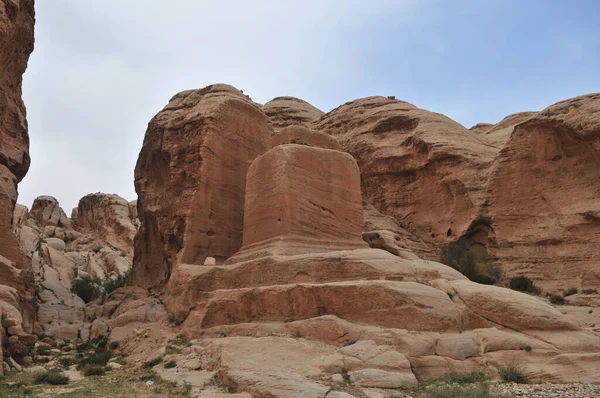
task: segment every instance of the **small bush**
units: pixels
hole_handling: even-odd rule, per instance
[[[454,293],[450,292],[447,292],[448,297],[452,300],[454,296]]]
[[[581,293],[587,295],[592,294],[596,294],[598,293],[597,289],[587,288],[582,290]]]
[[[72,284],[71,291],[82,299],[85,303],[89,303],[100,295],[101,291],[101,281],[98,277],[93,278],[89,276],[83,276],[85,277],[73,280]]]
[[[119,347],[119,343],[118,341],[115,341],[111,342],[109,346],[110,350],[117,350]]]
[[[164,368],[168,369],[176,367],[176,361],[172,360],[165,363]]]
[[[571,288],[563,292],[563,296],[565,297],[573,295],[579,292],[577,288]]]
[[[512,382],[522,384],[527,383],[527,379],[523,372],[524,372],[522,366],[514,362],[512,362],[504,366],[499,367],[498,371],[501,378],[505,382]]]
[[[78,369],[84,368],[88,365],[96,365],[103,366],[107,364],[110,359],[113,355],[112,351],[107,350],[105,351],[95,352],[94,354],[83,356],[80,360],[78,365]]]
[[[532,346],[528,344],[526,345],[522,348],[522,349],[527,352],[531,352],[532,350]]]
[[[531,293],[537,293],[540,291],[535,286],[533,282],[530,278],[523,276],[518,276],[510,279],[509,283],[509,287],[514,290]]]
[[[75,361],[70,357],[61,357],[58,361],[59,365],[65,368],[67,368],[75,363]]]
[[[593,309],[589,309],[588,312],[588,314],[592,314],[593,313]]]
[[[439,384],[431,384],[426,386],[418,396],[424,398],[501,398],[507,396],[496,392],[492,388],[488,382],[482,382],[484,383],[470,384],[447,384],[443,383]]]
[[[68,384],[70,380],[68,376],[63,375],[61,372],[55,371],[46,371],[48,372],[38,373],[34,378],[34,384],[64,385]]]
[[[549,295],[549,299],[550,303],[557,305],[562,305],[566,303],[566,302],[563,296],[558,295],[554,294]]]
[[[477,371],[471,372],[466,372],[454,374],[450,374],[441,379],[441,381],[448,384],[452,384],[456,383],[461,384],[469,384],[486,381],[489,379],[484,373]]]
[[[128,271],[126,274],[120,275],[115,278],[106,278],[103,284],[104,291],[108,294],[119,288],[124,287],[128,276]]]
[[[143,367],[146,368],[151,368],[161,363],[164,357],[160,356],[145,362],[144,361]]]
[[[47,356],[51,354],[51,347],[46,345],[39,345],[38,347],[37,345],[36,351],[37,355],[43,356]]]
[[[500,265],[494,262],[487,255],[479,255],[470,248],[466,238],[462,237],[456,242],[451,242],[446,249],[443,250],[440,261],[441,262],[455,269],[464,275],[470,280],[479,283],[492,285],[497,283],[501,278],[503,273]]]
[[[103,366],[95,365],[88,365],[83,368],[83,372],[85,376],[101,376],[106,374],[106,370]]]

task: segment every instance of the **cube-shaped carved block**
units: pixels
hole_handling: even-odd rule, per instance
[[[339,151],[294,144],[284,144],[276,147],[254,160],[247,174],[244,219],[243,247],[232,259],[245,259],[271,255],[290,255],[362,248],[369,247],[362,239],[363,217],[359,167],[351,155]]]

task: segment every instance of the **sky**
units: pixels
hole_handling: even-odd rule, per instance
[[[600,90],[600,3],[596,0],[309,0],[297,1],[275,0],[172,0],[37,0],[36,7],[35,48],[24,76],[23,91],[29,122],[31,169],[19,186],[19,203],[30,206],[37,195],[53,195],[69,215],[82,196],[95,192],[115,193],[131,201],[137,198],[133,184],[134,169],[148,122],[179,91],[220,83],[230,83],[262,104],[280,95],[300,97],[326,112],[350,100],[372,95],[392,95],[428,110],[444,114],[468,128],[479,122],[495,123],[515,112],[540,110],[560,100]]]

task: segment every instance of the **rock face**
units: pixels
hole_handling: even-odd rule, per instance
[[[78,208],[73,213],[75,219],[68,218],[56,199],[49,196],[43,196],[36,198],[29,212],[25,206],[17,205],[13,219],[13,229],[23,251],[30,257],[37,287],[38,319],[37,330],[45,335],[59,339],[74,340],[77,336],[88,337],[90,326],[87,320],[84,300],[71,292],[72,280],[86,276],[96,277],[103,280],[125,274],[130,271],[133,253],[133,240],[137,223],[131,211],[130,203],[118,196],[97,193],[88,195],[80,200]]]
[[[146,288],[168,280],[161,290],[169,316],[187,338],[203,339],[187,351],[185,361],[203,372],[218,372],[223,383],[235,390],[259,396],[324,396],[332,389],[325,380],[348,380],[353,388],[400,388],[449,373],[476,370],[495,375],[498,367],[516,357],[536,379],[600,381],[591,366],[583,369],[573,365],[575,358],[600,352],[600,337],[587,331],[538,298],[502,288],[475,284],[450,267],[418,257],[413,250],[433,254],[432,245],[466,234],[487,206],[486,177],[498,150],[485,140],[446,118],[388,98],[371,98],[350,103],[322,117],[314,126],[334,134],[357,161],[314,131],[298,128],[276,132],[258,108],[230,86],[210,86],[206,89],[180,94],[151,122],[136,170],[141,229],[136,239],[134,283]],[[177,154],[193,154],[206,150],[201,160],[178,161]],[[194,198],[215,198],[195,214]],[[239,141],[227,151],[219,143],[235,134]],[[158,152],[168,167],[157,177]],[[239,169],[221,160],[240,155]],[[264,146],[239,155],[238,148],[249,148],[258,141]],[[224,225],[242,234],[221,234]],[[244,225],[234,224],[232,214],[242,218]],[[362,198],[357,163],[362,167]],[[221,189],[224,176],[228,176],[228,190]],[[160,254],[153,260],[145,250]],[[160,276],[144,276],[157,270]],[[530,356],[523,347],[533,348]],[[427,232],[422,240],[417,232]],[[180,201],[174,206],[176,192]]]
[[[586,287],[597,288],[600,284],[600,270],[597,265],[600,254],[600,94],[592,94],[560,102],[532,116],[515,127],[496,159],[489,178],[489,214],[493,223],[496,244],[491,250],[500,260],[510,275],[521,274],[536,279],[541,287],[551,290]]]
[[[347,103],[329,113],[313,124],[314,128],[334,135],[345,150],[354,156],[361,170],[363,196],[377,211],[394,219],[399,226],[422,238],[425,242],[439,247],[456,239],[467,231],[472,221],[476,219],[485,200],[485,172],[493,160],[496,150],[486,141],[445,116],[420,109],[409,103],[385,97],[371,97]]]
[[[324,113],[307,102],[294,97],[285,96],[275,98],[265,104],[262,109],[267,116],[271,119],[276,130],[293,125],[305,127],[310,127],[311,123],[320,118]]]
[[[2,319],[10,319],[10,323],[15,322],[20,329],[30,333],[33,327],[35,312],[32,305],[33,291],[33,277],[31,271],[31,263],[21,251],[12,230],[12,218],[17,196],[17,184],[26,174],[30,165],[29,144],[25,107],[21,98],[22,90],[22,76],[27,66],[29,56],[33,49],[34,13],[33,0],[0,0],[0,89],[0,243],[0,307],[2,307]]]
[[[599,197],[597,172],[599,155],[598,132],[599,94],[591,94],[558,103],[541,112],[526,112],[510,115],[497,124],[479,124],[468,130],[443,116],[419,109],[407,103],[384,97],[372,97],[350,102],[321,117],[312,127],[336,136],[344,149],[356,158],[360,167],[365,205],[366,240],[373,246],[400,255],[407,249],[426,259],[438,260],[441,247],[465,235],[474,249],[497,259],[504,268],[506,278],[522,274],[533,278],[541,288],[552,291],[576,287],[599,287],[599,272],[593,261],[600,256],[597,239],[600,229],[597,220]]]
[[[166,107],[149,123],[135,171],[135,180],[140,228],[135,244],[135,264],[131,277],[132,284],[143,286],[155,286],[165,283],[178,262],[201,264],[210,256],[221,263],[242,247],[242,237],[246,173],[251,162],[266,150],[272,131],[271,123],[258,106],[233,87],[220,84],[199,90],[185,91],[174,96]]]
[[[241,252],[228,262],[238,261],[242,258],[270,255],[288,255],[358,248],[367,246],[360,238],[363,226],[360,186],[360,174],[355,161],[350,155],[337,151],[294,144],[287,144],[275,147],[254,161],[248,172],[245,205],[243,246]]]

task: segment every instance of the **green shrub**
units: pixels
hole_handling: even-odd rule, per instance
[[[523,350],[527,352],[531,352],[532,350],[532,346],[528,344],[524,346],[523,349]]]
[[[512,382],[522,384],[527,383],[527,379],[523,372],[525,371],[522,366],[514,362],[512,362],[504,366],[499,367],[498,371],[501,378],[504,382]]]
[[[106,370],[103,366],[95,365],[87,365],[83,368],[83,372],[85,376],[101,376],[106,374]]]
[[[96,277],[85,276],[78,279],[74,279],[72,283],[71,291],[82,299],[85,303],[89,303],[100,295],[102,288],[100,279]]]
[[[172,360],[165,363],[164,368],[168,369],[176,367],[176,361]]]
[[[103,366],[107,364],[110,359],[113,355],[113,352],[109,350],[103,350],[105,351],[96,352],[93,354],[88,355],[81,358],[78,365],[78,369],[84,368],[88,365],[96,365]]]
[[[446,249],[443,250],[440,261],[445,264],[455,269],[472,281],[479,283],[492,285],[497,283],[502,276],[502,269],[500,265],[494,262],[487,255],[479,255],[470,249],[467,239],[463,237],[456,242],[451,242]]]
[[[549,297],[550,303],[557,305],[562,305],[566,303],[566,302],[563,296],[558,295],[554,294],[550,294]]]
[[[472,384],[447,384],[443,383],[439,384],[432,384],[425,386],[417,396],[423,398],[501,398],[507,396],[494,391],[489,383],[485,382]]]
[[[104,282],[103,285],[104,291],[108,294],[119,288],[124,287],[129,273],[127,272],[126,274],[120,275],[115,278],[113,278],[107,277]]]
[[[584,289],[580,292],[583,294],[589,295],[590,294],[598,294],[597,289],[587,288],[588,289]]]
[[[539,293],[539,289],[535,286],[533,282],[530,278],[523,276],[518,276],[510,279],[509,283],[509,287],[514,290],[531,293]]]
[[[578,293],[578,289],[573,287],[563,292],[563,296],[565,297],[573,295],[577,293]]]
[[[47,356],[51,354],[51,347],[46,345],[38,345],[36,349],[36,354],[42,356]]]
[[[67,368],[75,363],[74,359],[70,357],[61,357],[58,361],[59,365],[65,368]]]
[[[157,365],[162,362],[163,358],[162,356],[159,356],[148,361],[144,362],[143,367],[146,368],[151,368]]]
[[[112,350],[117,350],[119,347],[119,343],[118,341],[114,341],[110,343],[109,348]]]
[[[450,374],[441,379],[440,381],[448,384],[452,384],[456,383],[461,384],[469,384],[486,381],[489,379],[484,373],[477,371],[471,372],[466,372],[454,374]]]
[[[64,385],[68,384],[70,380],[68,376],[65,375],[58,371],[47,371],[45,372],[36,374],[34,378],[34,384]]]

